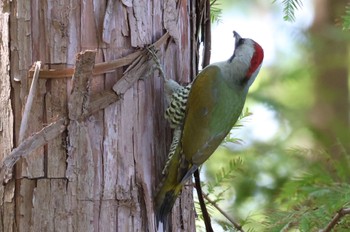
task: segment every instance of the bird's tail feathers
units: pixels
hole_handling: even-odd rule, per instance
[[[179,185],[174,187],[166,190],[163,188],[159,191],[155,199],[155,211],[157,223],[157,227],[159,223],[159,222],[163,223],[164,227],[167,221],[167,217],[170,213],[171,212],[176,200],[181,192],[182,188],[182,184]]]

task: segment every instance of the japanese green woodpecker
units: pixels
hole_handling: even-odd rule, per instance
[[[169,153],[169,159],[163,172],[163,178],[158,192],[155,198],[155,209],[157,221],[164,222],[167,216],[171,211],[173,206],[185,183],[197,169],[201,165],[210,157],[233,127],[240,115],[242,111],[249,88],[254,81],[260,69],[264,55],[262,47],[257,43],[251,39],[241,37],[237,32],[233,32],[235,39],[235,47],[233,55],[226,61],[211,64],[202,70],[190,86],[184,87],[177,85],[171,81],[168,88],[173,90],[172,96],[169,101],[170,105],[166,112],[166,118],[169,120],[174,131],[173,141]]]

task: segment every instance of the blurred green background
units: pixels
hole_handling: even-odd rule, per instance
[[[317,231],[327,225],[338,209],[347,207],[350,201],[350,167],[349,156],[350,152],[349,55],[350,34],[348,28],[343,28],[348,1],[340,0],[307,0],[299,1],[293,20],[286,21],[285,1],[247,0],[218,0],[213,7],[215,15],[220,9],[219,22],[214,22],[212,28],[212,62],[227,59],[232,54],[233,48],[232,30],[236,30],[241,36],[254,39],[264,48],[265,56],[264,63],[259,75],[250,90],[246,105],[252,115],[243,118],[240,122],[242,126],[234,128],[226,142],[211,157],[202,168],[201,174],[205,192],[233,219],[243,225],[244,231]],[[226,219],[209,203],[209,209],[215,222],[215,231],[233,230]],[[335,231],[350,231],[350,221],[344,218]],[[202,222],[198,219],[198,228],[204,230]]]

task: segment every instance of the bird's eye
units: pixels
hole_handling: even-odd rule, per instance
[[[240,38],[237,42],[237,46],[239,46],[243,44],[244,43],[244,39],[242,38]]]
[[[237,38],[239,39],[235,41],[235,49],[236,49],[244,43],[244,39],[242,38]]]

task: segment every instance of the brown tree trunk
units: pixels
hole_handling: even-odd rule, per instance
[[[326,149],[331,148],[332,153],[336,159],[344,147],[349,153],[350,149],[350,127],[349,114],[350,110],[348,77],[349,73],[348,60],[348,33],[341,31],[341,27],[335,23],[340,20],[345,11],[345,7],[348,1],[344,0],[335,0],[331,1],[323,0],[315,1],[315,19],[311,30],[315,68],[315,105],[311,110],[310,118],[312,126],[319,144]]]
[[[185,83],[195,75],[196,59],[195,29],[191,12],[195,12],[193,1],[159,0],[147,1],[143,0],[101,1],[94,0],[78,1],[73,0],[57,1],[44,1],[4,0],[0,5],[0,27],[2,31],[0,42],[0,161],[3,166],[13,148],[22,157],[15,165],[12,178],[5,176],[9,181],[0,188],[0,231],[156,231],[153,210],[153,196],[161,175],[172,134],[163,116],[164,108],[163,80],[155,74],[148,75],[140,70],[151,70],[152,61],[145,59],[141,53],[121,61],[130,64],[127,74],[123,74],[127,67],[122,64],[106,73],[97,71],[101,63],[111,65],[111,61],[127,56],[160,39],[168,30],[170,37],[159,44],[161,59],[167,76]],[[173,211],[171,227],[173,231],[194,231],[194,216],[192,200],[192,187],[184,190]],[[41,61],[42,65],[31,109],[28,114],[29,118],[23,141],[19,141],[21,123],[33,79],[29,70],[35,61]],[[114,90],[122,88],[118,96],[111,89],[117,83]],[[56,73],[61,70],[64,74],[60,76]],[[85,50],[95,50],[80,53]]]

